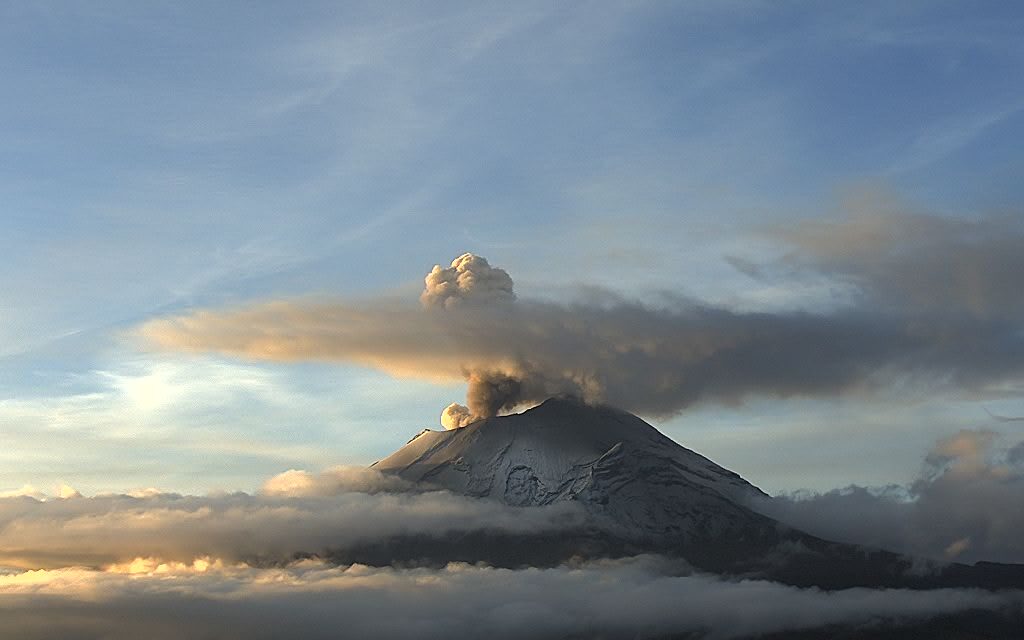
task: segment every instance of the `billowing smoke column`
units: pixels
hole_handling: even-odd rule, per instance
[[[542,376],[521,370],[519,377],[500,372],[486,371],[468,371],[466,375],[468,384],[466,397],[468,406],[453,403],[442,412],[441,423],[447,429],[452,429],[467,425],[480,419],[496,415],[500,412],[514,409],[521,404],[533,400],[542,400],[553,395],[568,393],[578,395],[579,390],[575,385],[554,383],[544,384]]]
[[[513,281],[507,272],[499,268],[491,267],[485,258],[470,253],[466,253],[453,260],[449,268],[443,268],[437,264],[425,278],[425,289],[419,298],[425,308],[456,308],[464,303],[477,304],[505,303],[514,301],[516,297],[513,291]]]
[[[505,270],[491,266],[485,258],[467,252],[453,260],[450,267],[446,268],[436,265],[425,278],[425,288],[420,297],[421,304],[428,310],[452,311],[471,306],[479,307],[512,303],[516,298],[511,277]],[[449,430],[465,426],[480,419],[492,416],[501,410],[514,408],[519,402],[521,382],[508,374],[467,370],[466,375],[469,386],[467,392],[468,407],[454,402],[441,413],[441,425]]]

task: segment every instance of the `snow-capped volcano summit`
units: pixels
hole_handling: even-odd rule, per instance
[[[750,526],[761,527],[769,520],[744,507],[747,500],[765,495],[738,475],[681,446],[638,417],[614,408],[590,406],[572,398],[553,398],[521,414],[489,418],[452,431],[424,431],[392,455],[374,464],[374,468],[413,482],[427,483],[469,496],[494,498],[515,506],[545,505],[561,501],[577,501],[600,524],[634,539],[671,538],[683,544],[750,530]]]
[[[414,482],[477,498],[498,500],[513,506],[530,507],[571,501],[585,511],[586,523],[573,529],[531,536],[511,536],[485,532],[437,539],[413,538],[389,547],[388,562],[393,561],[396,547],[403,550],[402,558],[414,562],[482,561],[510,566],[559,564],[575,557],[613,557],[646,552],[681,558],[703,570],[742,576],[757,576],[796,585],[835,588],[878,586],[921,588],[964,586],[1004,589],[1024,584],[1024,567],[949,564],[923,572],[919,560],[890,552],[820,539],[756,512],[772,499],[737,474],[674,442],[645,421],[627,412],[565,398],[553,398],[520,414],[485,419],[448,432],[425,430],[393,454],[373,465],[377,470]],[[380,554],[372,548],[337,551],[333,557],[340,562],[377,562]]]

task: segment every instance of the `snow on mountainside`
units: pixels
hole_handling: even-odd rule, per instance
[[[672,538],[681,542],[697,542],[723,536],[735,538],[771,522],[743,506],[749,498],[765,495],[738,475],[677,444],[633,414],[611,408],[590,406],[572,399],[554,398],[520,414],[490,418],[450,431],[424,431],[390,456],[374,464],[374,468],[414,482],[424,482],[462,494],[497,499],[515,506],[543,505],[570,499],[582,504],[597,524],[636,539]]]
[[[582,527],[555,533],[520,536],[503,535],[500,531],[465,533],[437,538],[417,537],[364,548],[332,550],[330,557],[340,563],[390,564],[398,558],[412,563],[483,562],[509,567],[556,565],[573,558],[618,557],[646,552],[683,559],[700,570],[746,577],[754,576],[797,586],[836,589],[865,586],[903,588],[969,587],[990,589],[1023,588],[1024,565],[956,564],[931,565],[897,553],[823,540],[776,521],[749,508],[768,497],[738,475],[681,446],[638,417],[613,408],[591,406],[572,399],[555,398],[520,414],[485,419],[451,431],[424,431],[392,455],[374,464],[375,469],[412,481],[462,494],[526,507],[573,500],[589,515]]]

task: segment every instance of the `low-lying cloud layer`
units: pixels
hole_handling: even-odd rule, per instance
[[[825,274],[860,291],[853,307],[831,312],[751,313],[693,303],[658,309],[635,302],[557,304],[516,298],[508,273],[469,253],[459,257],[447,269],[436,265],[427,277],[419,307],[380,300],[364,302],[272,302],[229,311],[207,311],[147,322],[140,330],[150,343],[171,350],[209,351],[274,360],[320,359],[353,362],[395,374],[433,380],[467,380],[467,406],[451,405],[443,421],[450,428],[558,394],[570,394],[652,416],[670,415],[700,401],[736,403],[749,396],[822,396],[909,383],[978,392],[997,385],[1019,382],[1024,372],[1024,302],[1015,276],[1023,271],[1024,224],[1008,219],[957,221],[935,217],[892,214],[831,223],[811,222],[782,238],[793,249],[784,262],[791,268]]]
[[[367,467],[338,467],[318,473],[290,470],[269,478],[255,496],[243,493],[186,496],[149,490],[129,495],[82,496],[71,487],[62,487],[56,497],[48,497],[31,486],[0,496],[0,566],[30,569],[104,565],[129,562],[136,557],[157,557],[167,561],[186,562],[210,555],[226,562],[283,562],[304,554],[317,554],[402,537],[424,536],[439,539],[476,532],[509,536],[555,535],[578,532],[588,524],[583,510],[572,501],[534,508],[509,507],[495,501],[471,498],[418,486]],[[941,440],[929,451],[917,480],[908,486],[875,488],[852,486],[819,494],[780,495],[751,506],[757,510],[804,531],[826,539],[876,547],[940,561],[974,562],[981,560],[1024,563],[1024,444],[987,430],[965,430]]]
[[[271,478],[258,496],[241,493],[209,496],[187,496],[150,492],[139,495],[108,495],[42,500],[27,496],[0,498],[0,565],[27,569],[101,565],[128,562],[137,557],[156,557],[169,561],[189,562],[195,557],[212,556],[228,562],[278,562],[309,554],[402,536],[443,537],[457,533],[491,531],[515,535],[555,532],[581,525],[584,516],[578,505],[567,503],[532,509],[509,507],[495,501],[473,499],[441,491],[410,490],[404,482],[369,469],[338,467],[317,475],[293,470]]]
[[[695,573],[682,560],[648,556],[515,570],[455,563],[439,568],[409,568],[389,554],[396,539],[422,536],[438,539],[476,531],[510,536],[557,535],[578,529],[586,520],[572,502],[524,509],[417,487],[367,467],[335,467],[320,473],[290,470],[268,479],[259,493],[182,496],[150,490],[133,495],[82,496],[68,488],[56,499],[37,494],[0,498],[0,568],[0,611],[0,636],[25,638],[173,638],[186,637],[307,639],[345,636],[387,638],[449,638],[472,629],[497,638],[651,638],[681,635],[722,640],[840,625],[880,628],[972,611],[1022,612],[1024,592],[945,589],[922,591],[859,588],[828,592],[757,580],[736,580]],[[991,432],[963,432],[936,445],[914,496],[923,518],[904,510],[888,520],[840,501],[836,505],[775,501],[781,516],[850,529],[853,537],[944,525],[933,540],[963,540],[965,525],[1007,518],[1000,542],[1024,553],[1010,530],[1019,527],[1020,468],[1010,469],[1018,447],[998,448]],[[332,557],[329,550],[367,543],[378,545],[393,566],[331,565],[308,557]],[[959,486],[958,504],[949,503],[950,486]]]
[[[975,609],[998,611],[1020,606],[1024,593],[945,589],[925,592],[857,589],[829,593],[760,581],[731,582],[705,575],[667,571],[663,559],[640,557],[560,568],[509,570],[453,563],[442,569],[373,568],[357,565],[338,568],[309,560],[280,568],[254,568],[205,558],[189,563],[162,563],[144,559],[98,572],[78,568],[0,575],[0,636],[23,638],[176,638],[187,637],[303,639],[349,637],[445,639],[483,633],[492,638],[651,638],[691,634],[707,639],[724,639],[842,624],[875,627]]]
[[[908,487],[888,487],[880,489],[853,486],[820,494],[777,497],[756,508],[771,516],[826,539],[869,545],[935,559],[971,562],[982,560],[1021,563],[1024,559],[1024,441],[1007,447],[996,432],[984,430],[964,430],[937,443],[927,456],[919,478]]]

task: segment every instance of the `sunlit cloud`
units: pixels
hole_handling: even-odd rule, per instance
[[[110,639],[144,636],[157,639],[196,635],[230,638],[330,638],[343,628],[346,634],[384,638],[449,638],[471,629],[484,629],[494,638],[635,637],[658,637],[693,633],[720,640],[765,633],[813,629],[833,625],[872,625],[875,629],[968,610],[1001,611],[1021,604],[1024,593],[947,589],[928,592],[856,589],[829,593],[754,580],[729,581],[688,571],[677,565],[670,571],[662,559],[647,557],[547,569],[512,570],[460,564],[434,569],[373,568],[359,565],[336,567],[308,560],[280,568],[255,568],[206,557],[176,563],[143,557],[102,570],[71,568],[0,575],[0,632],[24,638],[42,638],[82,630]]]
[[[83,497],[76,492],[52,497],[36,495],[0,498],[0,565],[31,569],[70,566],[96,566],[129,562],[138,557],[155,557],[170,562],[188,562],[197,557],[212,556],[231,562],[283,562],[302,554],[319,554],[401,537],[422,536],[441,538],[457,533],[499,531],[512,536],[572,530],[584,524],[583,511],[578,504],[566,503],[536,508],[512,508],[495,501],[470,498],[442,491],[412,490],[407,483],[367,468],[334,467],[318,474],[292,470],[268,479],[261,494],[238,493],[192,496],[145,491],[131,495],[111,494]]]

